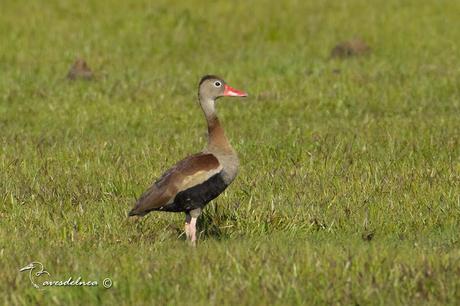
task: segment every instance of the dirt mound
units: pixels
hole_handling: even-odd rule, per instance
[[[359,39],[354,39],[342,42],[336,45],[331,51],[330,58],[346,58],[354,56],[361,56],[370,53],[371,49],[365,42]]]
[[[81,58],[77,58],[67,74],[67,78],[70,80],[75,80],[80,79],[89,80],[93,79],[93,73],[87,64],[85,60]]]

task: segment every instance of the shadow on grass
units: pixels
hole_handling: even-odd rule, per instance
[[[210,239],[221,240],[226,240],[231,237],[225,229],[232,226],[224,225],[235,221],[235,217],[230,214],[222,216],[222,215],[217,216],[212,213],[203,213],[198,220],[197,223],[198,240]],[[169,230],[175,233],[175,234],[179,240],[186,240],[185,232],[182,226],[175,225],[171,225],[168,229]]]
[[[207,207],[198,219],[197,224],[198,240],[212,239],[219,240],[226,240],[230,238],[231,228],[237,224],[237,216],[230,210],[222,208],[217,208],[217,204],[216,206]],[[180,218],[179,222],[173,218],[169,222],[161,221],[162,225],[160,230],[154,226],[153,227],[150,218],[155,218],[155,216],[151,215],[150,216],[140,217],[135,217],[126,219],[125,225],[133,230],[133,236],[130,240],[137,241],[143,239],[151,239],[156,240],[159,233],[161,234],[170,236],[170,238],[175,237],[179,240],[186,240],[184,225],[184,219]],[[181,212],[181,216],[185,216]]]
[[[209,210],[204,212],[198,220],[197,226],[197,230],[199,233],[199,239],[207,239],[209,238],[217,240],[226,240],[230,238],[228,229],[234,226],[237,221],[236,215],[231,212],[227,210],[217,208],[217,204]]]

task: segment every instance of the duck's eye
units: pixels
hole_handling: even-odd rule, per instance
[[[216,81],[214,84],[215,87],[221,87],[222,83],[220,81]]]

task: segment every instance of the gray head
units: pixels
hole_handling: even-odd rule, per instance
[[[202,77],[199,84],[199,91],[198,95],[201,100],[215,100],[221,97],[227,96],[236,97],[248,97],[247,93],[235,89],[226,84],[226,82],[221,78],[217,76],[211,75],[207,75]]]

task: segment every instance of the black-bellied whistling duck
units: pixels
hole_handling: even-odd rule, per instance
[[[196,222],[205,205],[222,193],[235,178],[237,174],[239,163],[237,154],[230,144],[218,119],[215,108],[215,103],[218,98],[227,96],[234,97],[247,97],[246,93],[235,89],[226,84],[224,80],[216,76],[208,75],[202,78],[199,84],[198,99],[207,121],[208,131],[208,142],[206,148],[201,152],[187,157],[167,171],[146,191],[141,196],[133,209],[129,212],[129,216],[143,216],[152,211],[185,212],[185,233],[193,246],[196,242]]]

